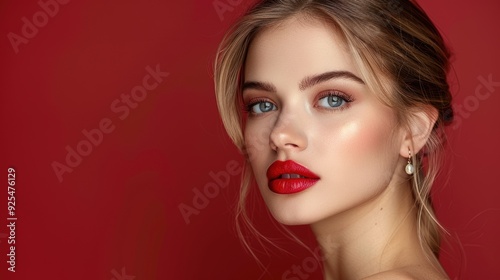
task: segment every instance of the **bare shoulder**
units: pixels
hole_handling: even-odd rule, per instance
[[[409,266],[398,269],[382,272],[362,279],[365,280],[425,280],[449,280],[449,278],[444,274],[434,269],[426,267],[418,266]]]

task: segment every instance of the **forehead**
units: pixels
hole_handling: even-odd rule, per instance
[[[355,74],[359,72],[356,66],[343,38],[332,25],[320,20],[306,19],[297,17],[293,17],[278,24],[260,31],[250,44],[245,66],[245,80],[269,81],[273,79],[282,79],[286,77],[288,81],[292,79],[299,80],[306,76],[335,70],[351,72]]]

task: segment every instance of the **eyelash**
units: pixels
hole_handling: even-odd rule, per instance
[[[335,96],[339,97],[343,100],[345,101],[344,105],[338,108],[328,108],[320,107],[316,105],[315,106],[316,108],[323,109],[329,111],[342,111],[349,108],[350,106],[349,102],[350,103],[354,100],[351,95],[338,91],[335,90],[325,91],[324,93],[319,95],[317,99],[315,100],[315,104],[320,100],[326,97]]]
[[[250,101],[250,103],[244,105],[244,110],[249,113],[251,114],[253,113],[252,110],[253,106],[254,106],[260,103],[267,102],[272,103],[273,105],[275,104],[268,99],[264,98],[255,98]]]
[[[340,98],[345,101],[344,105],[339,108],[328,108],[320,107],[316,105],[313,107],[329,111],[342,111],[350,107],[350,103],[354,101],[351,95],[338,91],[334,90],[330,90],[323,93],[318,96],[315,100],[315,104],[320,100],[326,97],[333,96],[341,97]],[[256,105],[263,102],[268,102],[272,104],[277,107],[274,103],[268,99],[264,98],[251,99],[250,103],[244,105],[244,111],[252,115],[260,115],[252,111],[252,108]],[[265,113],[260,113],[263,114]]]

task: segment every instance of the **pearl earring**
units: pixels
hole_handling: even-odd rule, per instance
[[[409,148],[409,151],[408,162],[405,168],[405,170],[408,175],[412,175],[414,172],[414,167],[411,161],[411,152]]]

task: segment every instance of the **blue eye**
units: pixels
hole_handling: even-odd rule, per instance
[[[348,102],[351,102],[338,95],[330,94],[318,100],[318,105],[325,108],[338,108],[344,105]]]
[[[254,114],[260,114],[272,111],[277,109],[275,105],[272,103],[268,101],[260,101],[255,103],[254,103],[249,106],[249,111]]]

